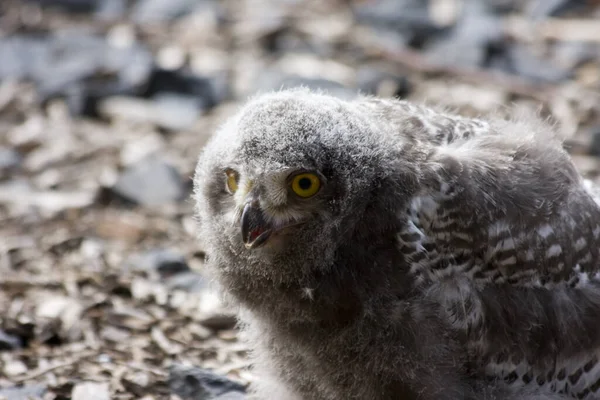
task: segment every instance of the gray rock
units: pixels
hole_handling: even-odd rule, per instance
[[[361,93],[380,96],[388,96],[398,98],[404,98],[408,96],[412,90],[412,86],[407,77],[395,74],[370,66],[363,66],[357,72],[356,84]]]
[[[127,11],[127,5],[126,0],[103,0],[100,4],[95,10],[95,15],[98,19],[103,20],[115,20],[120,17],[124,16]]]
[[[42,399],[47,390],[45,386],[39,385],[29,385],[27,386],[15,387],[0,389],[0,398],[4,398],[7,400],[27,400]]]
[[[492,10],[496,13],[504,14],[513,12],[517,12],[523,4],[523,0],[483,0],[486,4]]]
[[[203,317],[199,317],[198,320],[202,326],[211,329],[215,331],[231,329],[235,327],[237,323],[237,319],[235,315],[230,313],[216,311],[218,312],[213,312]]]
[[[117,195],[137,204],[145,206],[154,206],[182,200],[185,194],[185,189],[180,175],[175,168],[163,161],[151,156],[140,161],[129,168],[120,176],[116,183],[111,189]]]
[[[12,350],[21,348],[23,345],[22,340],[17,336],[8,333],[1,329],[0,330],[0,351],[5,350]]]
[[[171,131],[177,131],[192,128],[200,115],[200,111],[197,99],[193,96],[167,92],[156,95],[154,99],[146,99],[138,97],[128,96],[113,96],[105,98],[99,101],[97,107],[98,113],[103,116],[114,119],[121,119],[139,123],[153,124],[164,129]]]
[[[184,95],[172,93],[161,93],[154,96],[155,106],[158,112],[157,125],[170,130],[181,130],[191,128],[200,116],[200,112],[197,99],[190,95]]]
[[[86,382],[82,382],[74,386],[72,391],[71,398],[73,400],[110,400],[109,383]]]
[[[243,400],[247,399],[247,397],[245,393],[237,392],[229,392],[222,395],[220,395],[214,398],[214,400]]]
[[[553,58],[561,67],[569,69],[576,68],[582,64],[600,58],[600,45],[591,42],[569,41],[560,41],[553,46]]]
[[[214,6],[214,2],[207,0],[138,0],[133,7],[131,13],[131,19],[137,23],[147,23],[166,22],[191,13],[201,7],[205,7]]]
[[[233,381],[224,376],[218,375],[211,371],[206,369],[195,367],[187,367],[176,364],[169,369],[169,377],[168,381],[171,392],[186,400],[231,400],[244,399],[246,390],[244,385]]]
[[[444,30],[437,26],[430,16],[427,1],[417,0],[378,0],[367,2],[355,2],[352,9],[356,21],[360,23],[371,25],[378,30],[385,29],[395,30],[412,42],[422,42],[426,41],[435,35],[440,33]]]
[[[527,10],[530,17],[536,18],[555,17],[563,15],[568,12],[579,11],[589,6],[589,2],[586,0],[534,0],[529,3]]]
[[[591,137],[591,139],[589,151],[590,154],[600,157],[600,126],[597,126],[593,128],[592,127],[589,133]]]
[[[508,50],[507,55],[510,61],[510,67],[512,71],[518,75],[536,82],[558,82],[563,81],[572,77],[573,72],[562,68],[557,65],[553,64],[551,60],[542,58],[534,54],[526,47],[520,44],[516,44]]]
[[[340,83],[330,80],[322,78],[308,78],[293,74],[285,74],[279,71],[271,70],[267,70],[259,76],[255,86],[255,90],[263,92],[288,88],[300,87],[300,86],[309,88],[313,90],[320,90],[343,99],[350,99],[357,96],[357,91],[346,87]]]
[[[195,100],[199,109],[204,110],[210,109],[228,98],[230,94],[229,81],[229,76],[225,73],[219,73],[212,76],[201,76],[185,69],[181,70],[166,70],[158,68],[154,69],[148,80],[145,91],[141,94],[146,98],[156,99],[164,95],[176,94],[189,96]]]
[[[449,34],[438,40],[431,43],[427,48],[425,53],[428,58],[435,62],[447,65],[454,65],[462,67],[479,67],[484,64],[490,43],[501,41],[503,34],[502,22],[498,16],[489,12],[484,3],[471,0],[464,5],[462,14]]]
[[[147,49],[136,44],[122,47],[114,46],[101,37],[77,31],[69,31],[59,35],[42,37],[31,35],[17,35],[0,39],[0,80],[8,79],[31,80],[37,85],[41,102],[56,97],[66,97],[72,112],[94,115],[94,103],[98,98],[110,95],[136,93],[141,89],[142,84],[146,82],[151,72],[153,60],[151,55]]]
[[[48,7],[55,8],[72,13],[88,13],[92,12],[98,8],[105,0],[25,0],[30,3],[34,3],[38,4],[43,7]]]
[[[197,293],[202,291],[208,286],[205,278],[201,275],[195,272],[191,271],[183,272],[170,276],[165,282],[167,287],[172,290],[174,289],[178,289],[193,293]]]
[[[154,249],[135,255],[126,263],[133,268],[138,270],[153,271],[157,271],[161,277],[170,277],[170,276],[190,271],[190,269],[183,255],[173,250],[167,249]]]
[[[22,161],[21,155],[16,151],[12,149],[0,147],[0,176],[13,170],[19,167]]]

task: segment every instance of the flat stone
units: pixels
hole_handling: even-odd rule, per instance
[[[126,120],[131,122],[152,124],[168,130],[175,131],[191,128],[197,120],[200,115],[200,109],[197,99],[189,95],[182,95],[174,93],[157,95],[155,99],[148,99],[130,96],[118,96],[108,97],[100,101],[98,105],[98,110],[101,115],[114,119]]]
[[[21,348],[23,345],[21,338],[12,334],[10,334],[1,329],[0,330],[0,351],[5,350],[13,350]]]
[[[133,256],[127,263],[129,265],[134,269],[150,271],[157,271],[163,278],[189,271],[191,271],[184,256],[178,252],[170,249],[154,249]]]
[[[231,396],[235,396],[244,394],[246,390],[243,385],[228,378],[217,374],[209,370],[197,367],[188,367],[176,364],[169,369],[169,377],[168,382],[172,393],[177,395],[186,400],[211,400],[218,396],[223,396],[227,394]],[[234,399],[237,397],[217,397],[220,399]]]
[[[33,400],[42,399],[47,390],[45,386],[41,385],[28,385],[24,386],[18,386],[7,388],[0,388],[0,398],[4,398],[7,400]]]
[[[412,85],[406,76],[398,75],[374,67],[366,66],[361,68],[357,72],[356,84],[361,93],[383,97],[406,98],[412,90]]]
[[[152,57],[147,49],[135,43],[124,46],[115,46],[102,37],[76,31],[69,31],[52,36],[16,35],[0,40],[0,80],[5,79],[32,80],[37,86],[40,101],[44,102],[57,97],[66,98],[70,111],[75,114],[83,114],[95,116],[95,105],[98,99],[110,95],[136,93],[147,79],[151,71]]]
[[[16,151],[12,149],[8,148],[0,147],[0,176],[18,168],[21,165],[22,159],[21,155]]]
[[[569,12],[581,11],[590,5],[588,0],[534,0],[529,3],[527,9],[529,16],[534,18],[557,17]]]
[[[340,98],[347,99],[351,99],[357,96],[357,91],[349,88],[338,82],[322,78],[303,77],[296,74],[286,74],[279,72],[270,70],[260,75],[255,86],[255,91],[268,91],[299,87],[305,87],[314,90],[319,90]]]
[[[428,7],[428,2],[420,0],[378,0],[367,2],[355,2],[352,8],[355,19],[359,23],[371,25],[378,30],[387,29],[394,30],[400,32],[404,35],[408,36],[408,40],[416,42],[423,42],[428,40],[433,36],[443,31],[435,22],[430,15]]]
[[[210,109],[220,103],[229,96],[229,82],[226,74],[217,74],[213,76],[206,76],[197,74],[186,69],[182,70],[170,70],[155,68],[149,78],[145,90],[142,94],[143,97],[156,99],[159,95],[170,94],[189,95],[196,100],[198,108],[204,110]]]
[[[107,383],[84,382],[76,385],[72,391],[72,400],[110,400],[109,384]]]
[[[113,192],[122,197],[137,204],[147,206],[154,206],[182,200],[185,194],[184,187],[181,176],[175,168],[165,162],[154,157],[149,157],[129,167],[120,177],[116,183],[112,188]]]
[[[39,5],[45,8],[47,7],[59,9],[62,11],[66,11],[72,13],[90,13],[96,10],[101,4],[105,0],[24,0],[30,3],[40,4]]]
[[[433,61],[446,65],[454,65],[462,67],[481,67],[485,62],[489,44],[501,40],[503,33],[502,22],[497,15],[490,13],[482,2],[471,0],[465,3],[460,17],[456,22],[450,33],[433,42],[426,49],[426,56]]]
[[[207,282],[205,278],[201,275],[197,273],[192,271],[187,272],[179,273],[168,278],[165,282],[168,288],[172,290],[177,289],[183,290],[187,292],[195,293],[199,292],[203,290],[207,287]]]
[[[571,77],[574,74],[570,71],[553,64],[552,60],[546,59],[536,55],[528,48],[521,44],[517,44],[510,47],[508,55],[512,69],[517,74],[536,82],[561,82]]]
[[[138,0],[133,7],[131,13],[131,19],[137,23],[149,23],[166,22],[183,16],[191,13],[202,6],[211,6],[211,2],[204,0]]]

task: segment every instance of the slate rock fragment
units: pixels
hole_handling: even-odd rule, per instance
[[[184,69],[178,70],[168,70],[156,68],[151,73],[146,84],[145,89],[141,95],[148,98],[156,98],[156,96],[173,93],[181,95],[187,95],[196,100],[198,109],[210,109],[225,100],[229,95],[228,81],[226,76],[215,76],[213,77],[201,76]]]
[[[101,4],[106,0],[26,0],[27,2],[37,4],[45,8],[55,8],[64,11],[72,13],[90,13],[94,11],[101,6]]]
[[[349,88],[338,82],[323,78],[313,77],[305,77],[295,74],[286,74],[280,71],[272,70],[268,70],[259,76],[255,85],[255,90],[260,92],[284,89],[286,88],[303,87],[326,92],[331,95],[346,99],[350,99],[357,96],[357,91]]]
[[[71,399],[74,400],[110,400],[109,383],[83,382],[74,386]]]
[[[209,0],[137,0],[131,11],[131,18],[134,22],[144,24],[167,22],[192,13],[204,7],[216,7],[216,2]]]
[[[584,0],[534,0],[529,3],[527,9],[529,16],[536,18],[559,17],[571,12],[580,12],[589,6],[590,1]]]
[[[378,31],[385,30],[395,31],[406,38],[407,42],[411,42],[418,47],[422,43],[426,42],[435,36],[445,31],[445,28],[437,25],[430,15],[427,1],[417,0],[378,0],[366,2],[356,2],[352,9],[355,19],[358,23],[370,25]]]
[[[149,271],[157,271],[163,278],[190,271],[190,267],[188,265],[184,256],[178,252],[170,249],[153,249],[136,255],[131,258],[128,263],[130,265],[135,269]]]
[[[6,330],[0,329],[0,351],[9,350],[13,350],[18,349],[23,347],[23,344],[21,338],[5,331]]]
[[[599,126],[593,127],[590,131],[591,140],[589,149],[589,153],[592,155],[600,157],[600,124]]]
[[[140,161],[125,170],[111,189],[113,193],[131,202],[144,206],[155,206],[163,204],[182,200],[185,194],[184,186],[182,178],[177,170],[169,164],[155,157],[151,156]]]
[[[23,386],[18,386],[7,388],[0,388],[0,398],[4,398],[7,400],[31,400],[42,399],[47,390],[45,386],[39,385],[27,385]]]
[[[130,96],[113,96],[102,99],[98,101],[97,106],[98,113],[102,116],[112,119],[121,119],[133,122],[145,124],[152,124],[171,132],[192,128],[200,115],[200,109],[197,99],[189,95],[183,95],[175,93],[166,93],[155,96],[155,99],[148,99]]]
[[[374,95],[386,97],[403,98],[407,97],[410,93],[412,89],[412,85],[408,78],[404,76],[395,74],[374,67],[366,66],[361,68],[357,72],[357,80],[356,84],[361,93],[370,95]]]
[[[445,65],[451,65],[474,68],[481,67],[485,63],[489,47],[495,43],[502,41],[503,29],[502,22],[496,14],[490,12],[483,2],[469,0],[462,9],[462,13],[448,34],[428,45],[425,52],[426,56],[433,61]]]
[[[535,82],[542,82],[555,83],[563,81],[572,77],[573,73],[554,64],[549,60],[536,55],[529,49],[523,45],[519,44],[515,44],[508,50],[508,55],[512,72],[520,76]]]
[[[228,399],[244,398],[245,386],[239,383],[206,369],[195,367],[188,367],[174,363],[169,370],[169,376],[168,381],[171,392],[186,400],[210,400],[219,399],[223,400]]]
[[[16,151],[12,149],[8,148],[0,147],[0,178],[7,176],[12,172],[16,170],[20,165],[22,161],[21,155]]]
[[[41,103],[57,97],[66,98],[71,113],[95,116],[95,104],[99,98],[111,95],[137,93],[149,77],[153,62],[151,54],[145,47],[135,44],[128,46],[116,46],[108,42],[105,38],[77,31],[69,31],[47,36],[37,35],[17,35],[0,39],[0,81],[5,79],[28,80],[36,83]]]
[[[192,293],[198,293],[204,290],[208,287],[206,279],[201,275],[193,271],[189,271],[170,276],[165,282],[166,286],[171,290],[177,289]]]

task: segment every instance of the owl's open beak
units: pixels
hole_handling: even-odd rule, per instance
[[[257,201],[253,201],[245,204],[241,218],[241,227],[242,239],[246,248],[251,249],[257,248],[266,243],[273,230],[269,223],[265,219],[263,213]]]

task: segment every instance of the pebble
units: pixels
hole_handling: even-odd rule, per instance
[[[321,90],[331,95],[345,99],[350,99],[357,96],[357,91],[346,87],[338,82],[322,78],[317,78],[303,77],[299,75],[278,73],[274,71],[268,71],[260,76],[256,82],[255,91],[270,91],[282,88],[306,87],[315,90]]]
[[[534,18],[557,17],[573,11],[580,11],[590,4],[587,0],[533,0],[528,4],[527,11],[530,16]]]
[[[211,2],[203,0],[138,0],[133,7],[131,13],[131,18],[134,22],[147,24],[165,22],[172,20],[191,13],[202,6],[208,6]]]
[[[165,282],[168,288],[172,290],[179,289],[183,290],[187,292],[195,293],[199,292],[203,290],[207,287],[207,283],[205,277],[197,273],[192,271],[187,272],[179,273],[168,278]]]
[[[72,391],[71,398],[73,400],[110,400],[109,384],[107,383],[83,382],[85,383],[80,383],[74,386]]]
[[[48,6],[72,13],[90,13],[94,11],[101,6],[104,0],[26,0],[27,2],[39,4],[43,7],[48,7]]]
[[[22,361],[12,359],[14,360],[9,360],[4,363],[3,371],[6,376],[15,376],[25,374],[28,370],[27,366]]]
[[[0,147],[0,177],[7,175],[17,169],[21,165],[22,159],[21,155],[16,151],[12,149],[8,148]]]
[[[383,97],[406,98],[410,93],[412,89],[412,85],[407,77],[395,74],[374,67],[366,66],[361,68],[357,72],[356,85],[362,94],[367,94]]]
[[[45,394],[47,390],[45,386],[35,384],[37,385],[27,385],[18,387],[0,388],[0,398],[8,400],[28,400],[41,399]]]
[[[355,2],[352,10],[357,22],[374,26],[379,29],[392,29],[398,31],[407,36],[414,42],[424,42],[430,39],[434,35],[439,33],[444,30],[439,27],[431,17],[428,8],[428,2],[417,0],[380,0],[369,2]]]
[[[163,279],[164,278],[190,271],[190,267],[188,265],[184,256],[179,252],[169,249],[154,249],[132,256],[127,263],[129,265],[133,268],[138,270],[153,271],[157,271]]]
[[[156,95],[169,94],[189,95],[195,99],[198,109],[207,110],[212,108],[223,101],[228,95],[229,90],[228,81],[225,75],[216,74],[213,76],[208,76],[200,75],[186,69],[176,70],[172,70],[156,68],[149,77],[145,91],[141,94],[145,97],[156,99]]]
[[[114,46],[102,37],[76,31],[67,31],[53,36],[14,35],[0,40],[0,57],[3,61],[0,65],[0,79],[25,79],[32,80],[38,86],[39,100],[44,102],[57,97],[66,98],[71,113],[95,116],[97,99],[112,95],[138,93],[140,87],[148,78],[151,72],[152,56],[146,48],[135,43],[128,46]]]
[[[533,52],[522,44],[516,44],[511,46],[508,52],[511,67],[516,74],[536,82],[560,82],[572,77],[573,73],[570,71],[553,64],[551,60],[543,58],[532,53]]]
[[[147,123],[172,131],[177,131],[191,128],[197,120],[200,114],[197,99],[188,95],[179,95],[174,93],[170,94],[159,95],[156,99],[146,99],[138,97],[128,96],[118,96],[108,97],[100,101],[98,107],[100,115],[114,119],[120,119],[142,124]]]
[[[501,40],[503,33],[502,23],[497,15],[488,12],[484,4],[478,1],[470,0],[464,4],[462,14],[449,34],[434,42],[426,48],[426,56],[432,61],[446,65],[454,65],[462,67],[480,67],[484,65],[489,44]]]
[[[0,351],[5,350],[13,350],[21,348],[23,346],[22,341],[19,337],[8,333],[0,328]]]
[[[209,370],[197,367],[188,367],[174,363],[169,370],[169,377],[168,381],[171,391],[175,394],[186,400],[204,400],[213,399],[217,396],[231,395],[242,395],[246,392],[244,385],[217,374]],[[227,399],[227,397],[217,397],[221,399]]]
[[[185,194],[183,182],[181,177],[177,170],[169,164],[155,157],[149,157],[133,165],[125,170],[111,189],[114,193],[134,203],[144,206],[154,206],[182,200]]]

